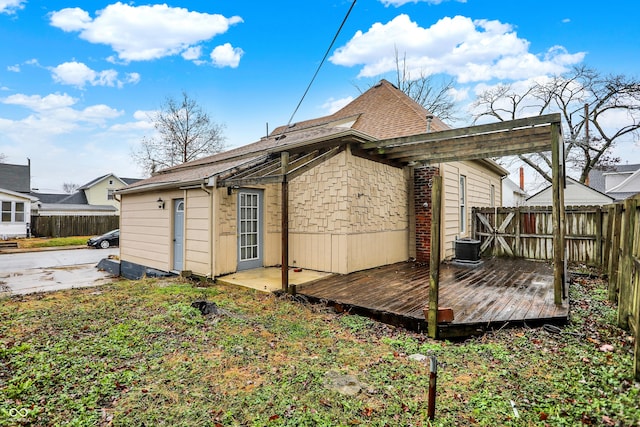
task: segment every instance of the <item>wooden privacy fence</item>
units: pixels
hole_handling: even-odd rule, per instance
[[[577,262],[599,267],[606,272],[609,280],[608,298],[618,304],[618,323],[620,327],[630,330],[635,337],[634,362],[635,379],[640,381],[640,211],[639,206],[640,194],[623,202],[602,206],[565,207],[565,249],[568,261]],[[481,241],[481,253],[486,254],[517,257],[538,260],[553,260],[553,228],[551,207],[527,207],[501,208],[473,208],[473,237]]]
[[[31,216],[30,230],[32,235],[38,237],[59,237],[99,235],[114,229],[119,228],[119,216],[112,216]]]
[[[631,331],[635,338],[634,361],[634,370],[636,380],[640,381],[640,211],[638,206],[640,199],[640,194],[628,199],[621,203],[607,206],[609,213],[608,225],[611,232],[607,234],[607,239],[611,241],[607,258],[607,269],[609,281],[609,300],[618,304],[618,326]]]
[[[481,240],[481,253],[486,254],[516,257],[538,260],[553,260],[553,223],[551,206],[531,207],[473,208],[472,224],[473,238]],[[605,237],[607,229],[609,210],[596,206],[565,206],[565,246],[567,261],[584,263],[590,265],[602,267],[607,244]]]

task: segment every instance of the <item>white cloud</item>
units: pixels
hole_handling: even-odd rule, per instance
[[[14,14],[18,10],[23,9],[24,7],[25,0],[0,0],[0,14],[9,14],[7,15]]]
[[[416,3],[423,2],[428,3],[433,5],[437,5],[448,0],[380,0],[386,7],[390,6],[399,7],[404,5],[408,3]],[[466,0],[455,0],[461,3],[466,3]]]
[[[112,171],[124,176],[136,176],[130,159],[120,159],[116,162],[111,160],[115,153],[120,153],[118,146],[123,144],[125,139],[130,141],[141,135],[110,134],[109,124],[123,115],[123,111],[118,110],[103,104],[78,106],[78,100],[66,94],[50,94],[45,96],[20,94],[15,94],[5,98],[0,98],[0,104],[8,104],[19,107],[24,107],[25,111],[23,115],[13,119],[0,118],[0,152],[6,153],[13,161],[22,163],[27,156],[32,160],[32,186],[37,187],[44,191],[60,190],[62,182],[86,182],[101,174]],[[100,150],[87,153],[86,146],[94,144]],[[110,169],[105,171],[99,169],[105,167]]]
[[[71,108],[77,103],[76,99],[67,94],[50,94],[45,96],[35,95],[16,94],[4,98],[0,102],[7,104],[21,106],[31,111],[30,115],[21,120],[13,121],[14,126],[29,125],[35,133],[43,132],[64,133],[76,128],[81,123],[90,123],[102,125],[108,120],[119,117],[122,112],[102,104],[89,106],[83,109]]]
[[[59,94],[50,94],[44,97],[37,95],[32,95],[30,96],[22,94],[14,94],[2,100],[3,104],[20,105],[36,112],[44,112],[69,107],[76,103],[76,99],[66,94],[61,95]]]
[[[518,80],[546,74],[562,73],[570,66],[583,60],[585,53],[570,54],[562,47],[554,46],[541,56],[529,52],[529,41],[518,37],[511,25],[492,20],[474,20],[461,16],[443,18],[428,28],[422,28],[404,13],[385,24],[375,22],[367,32],[358,31],[347,44],[337,49],[329,60],[335,64],[347,66],[362,65],[358,77],[375,77],[396,69],[396,53],[406,61],[410,75],[427,75],[443,73],[456,77],[459,83],[486,81],[494,79]]]
[[[240,48],[233,48],[230,43],[226,43],[223,45],[221,45],[214,48],[210,55],[214,65],[218,67],[223,67],[227,66],[231,68],[237,68],[239,64],[240,60],[244,53],[244,51]]]
[[[126,75],[124,80],[118,79],[118,72],[112,69],[101,71],[94,71],[83,63],[73,61],[61,64],[51,69],[53,79],[58,83],[75,86],[83,89],[85,85],[98,86],[123,87],[125,83],[137,83],[140,79],[139,73],[131,73]]]
[[[195,46],[187,49],[182,53],[182,57],[186,60],[190,60],[192,61],[196,60],[200,58],[202,49],[201,46]]]
[[[134,61],[151,60],[187,52],[187,56],[193,53],[190,49],[227,31],[230,26],[243,22],[239,16],[227,18],[222,15],[192,12],[184,8],[174,8],[164,4],[133,6],[117,2],[97,12],[93,20],[86,11],[78,8],[68,8],[52,13],[50,24],[68,32],[78,31],[81,38],[92,43],[109,45],[117,54],[119,59],[125,61]]]
[[[338,111],[345,106],[355,99],[351,96],[343,98],[337,99],[331,98],[325,102],[321,107],[329,113],[327,114],[332,114]]]
[[[7,66],[7,71],[13,72],[17,72],[16,73],[21,71],[20,65],[18,64],[14,65],[11,65]]]

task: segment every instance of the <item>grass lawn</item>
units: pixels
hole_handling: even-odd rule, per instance
[[[71,237],[47,238],[26,238],[16,239],[19,248],[33,248],[56,247],[86,245],[89,238],[94,236],[75,236]]]
[[[506,328],[460,342],[434,341],[420,334],[381,324],[362,317],[335,312],[323,306],[303,304],[290,298],[244,289],[211,285],[205,288],[183,280],[122,281],[101,287],[13,297],[0,300],[0,426],[359,426],[574,426],[579,425],[640,426],[640,384],[633,382],[630,334],[615,327],[615,308],[605,301],[606,290],[599,280],[579,279],[572,287],[572,322],[558,334],[541,328]],[[415,361],[409,356],[417,353],[438,358],[438,394],[435,420],[430,425],[427,416],[428,361]],[[225,314],[203,316],[190,303],[202,299],[215,302]],[[338,393],[330,384],[344,376],[353,394]]]

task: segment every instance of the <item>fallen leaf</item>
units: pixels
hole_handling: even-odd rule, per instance
[[[544,412],[540,412],[539,417],[540,420],[542,421],[546,421],[548,418],[548,414]]]
[[[605,352],[610,352],[614,351],[614,347],[612,345],[608,344],[603,344],[599,349],[600,351]]]

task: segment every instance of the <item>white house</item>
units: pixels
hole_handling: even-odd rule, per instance
[[[527,197],[527,193],[517,184],[507,177],[502,178],[502,207],[515,207],[519,206],[524,205]]]
[[[31,212],[31,204],[37,201],[37,198],[29,195],[0,188],[0,237],[3,239],[21,237],[26,237],[29,233],[29,224]]]
[[[617,165],[608,167],[605,169],[592,169],[589,174],[589,186],[594,189],[606,194],[612,197],[616,200],[623,200],[640,192],[640,164],[627,164],[623,165]]]
[[[567,206],[580,206],[605,205],[613,202],[614,198],[585,185],[567,176],[566,181],[566,187],[564,191],[564,204]],[[549,186],[525,200],[525,205],[530,206],[550,206],[552,199],[552,188]]]

